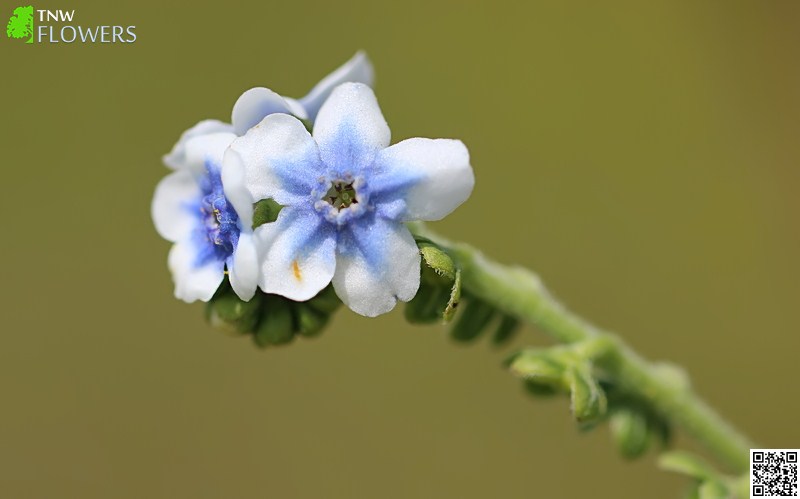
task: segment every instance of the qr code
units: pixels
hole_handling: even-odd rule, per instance
[[[800,450],[796,449],[751,449],[750,456],[750,474],[751,498],[769,498],[798,497],[798,454]]]

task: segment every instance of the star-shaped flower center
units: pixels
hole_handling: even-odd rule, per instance
[[[348,182],[340,180],[332,182],[331,186],[323,198],[323,200],[327,202],[339,211],[349,207],[353,204],[358,204],[358,199],[357,192],[353,184],[353,181]]]

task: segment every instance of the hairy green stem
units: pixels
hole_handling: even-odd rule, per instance
[[[500,310],[535,325],[562,343],[575,343],[594,338],[608,340],[608,346],[597,360],[598,364],[627,390],[648,400],[663,417],[680,427],[690,436],[699,442],[722,463],[737,473],[747,472],[749,465],[749,450],[753,445],[710,407],[693,393],[687,383],[676,383],[674,377],[665,376],[663,370],[643,359],[616,335],[598,328],[570,312],[547,291],[538,276],[524,268],[505,266],[489,260],[478,250],[466,244],[447,241],[420,224],[415,223],[408,226],[415,235],[426,237],[447,250],[461,268],[463,288]]]

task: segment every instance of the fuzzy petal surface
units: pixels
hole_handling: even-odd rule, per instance
[[[346,228],[340,236],[336,259],[336,269],[332,281],[337,295],[353,311],[365,316],[374,317],[391,311],[398,301],[408,301],[413,298],[418,289],[420,280],[420,256],[418,248],[411,234],[405,226],[399,223],[374,216],[360,219]]]

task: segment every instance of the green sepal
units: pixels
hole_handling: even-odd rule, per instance
[[[405,316],[408,321],[414,323],[426,324],[438,322],[447,323],[451,321],[455,315],[461,298],[461,274],[455,263],[445,250],[425,238],[417,237],[416,241],[421,255],[422,262],[420,280],[420,287],[414,298],[408,302],[405,308]]]
[[[254,331],[258,323],[260,316],[259,312],[263,295],[257,293],[251,300],[246,302],[242,300],[227,286],[223,285],[218,292],[206,305],[206,318],[210,325],[229,334],[237,335],[250,333]]]
[[[404,315],[407,321],[413,324],[428,324],[438,322],[443,319],[443,315],[442,310],[446,308],[448,297],[447,289],[441,286],[432,284],[423,279],[417,292],[414,298],[405,305],[404,310]],[[424,268],[422,273],[430,271]]]
[[[651,440],[650,429],[647,416],[640,411],[637,411],[627,407],[614,409],[610,416],[609,423],[612,435],[621,454],[628,459],[633,459],[642,455],[648,448]]]
[[[252,228],[254,229],[263,224],[275,222],[277,219],[279,214],[283,207],[272,199],[263,199],[254,204],[253,219]]]
[[[595,378],[594,378],[588,365],[581,363],[571,366],[567,371],[566,376],[570,383],[571,399],[571,410],[576,421],[582,424],[590,424],[596,422],[605,415],[607,407],[607,402],[605,394]]]
[[[451,336],[455,341],[467,342],[475,340],[486,328],[494,316],[496,312],[494,308],[485,302],[475,299],[471,299],[455,323],[451,331]]]
[[[449,298],[442,316],[444,322],[447,323],[451,322],[454,317],[461,300],[461,270],[457,269],[455,273],[455,278],[449,294]]]
[[[450,281],[455,281],[456,267],[454,262],[447,252],[429,240],[421,238],[417,238],[416,240],[422,259],[426,266],[434,270],[437,275],[444,277]]]
[[[266,295],[264,301],[262,309],[260,322],[255,332],[254,339],[255,343],[260,347],[285,344],[291,342],[294,336],[294,329],[292,311],[292,305],[290,301],[284,298],[273,295]]]
[[[544,387],[548,387],[554,392],[563,392],[569,389],[569,382],[565,376],[567,367],[561,358],[549,350],[526,350],[512,356],[506,363],[513,374],[524,379],[529,389],[544,391]]]
[[[549,384],[543,383],[533,377],[532,379],[527,379],[523,381],[523,385],[527,393],[536,397],[551,397],[562,393],[561,389]]]

